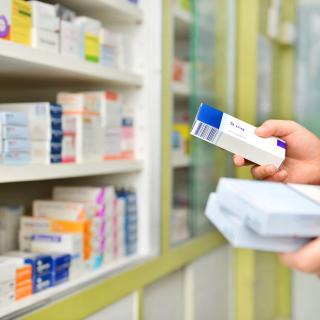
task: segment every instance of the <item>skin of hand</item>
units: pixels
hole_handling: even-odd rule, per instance
[[[255,165],[252,166],[251,173],[255,179],[279,182],[285,182],[320,185],[320,139],[315,135],[302,126],[295,122],[282,120],[268,120],[260,127],[256,129],[256,133],[258,136],[266,138],[272,136],[278,137],[286,141],[287,145],[286,158],[279,172],[274,165],[261,166]],[[253,165],[240,156],[235,155],[233,159],[236,166]]]
[[[251,174],[257,179],[278,182],[284,182],[320,185],[320,139],[305,128],[294,121],[269,120],[256,130],[256,134],[261,137],[265,137],[276,136],[286,141],[287,145],[286,159],[278,172],[274,165],[261,166],[255,165],[247,161],[239,156],[235,155],[233,159],[236,166],[252,165]],[[316,239],[311,241],[299,250],[295,252],[279,254],[280,260],[286,265],[291,268],[301,272],[310,273],[320,276],[320,236]]]

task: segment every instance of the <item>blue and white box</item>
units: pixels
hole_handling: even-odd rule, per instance
[[[33,279],[33,293],[37,293],[49,288],[53,286],[53,278],[51,273],[48,274],[40,275],[35,276]]]
[[[7,125],[3,125],[2,128],[2,130],[0,132],[0,137],[3,139],[10,139],[29,140],[30,138],[29,129],[28,127],[18,126]]]
[[[25,252],[19,251],[11,251],[13,252],[8,252],[4,255],[11,257],[14,257],[22,259],[23,263],[28,264],[32,266],[32,271],[33,277],[52,273],[52,269],[53,265],[52,262],[52,258],[50,255]]]
[[[27,127],[28,125],[28,118],[26,113],[24,112],[15,112],[1,111],[0,114],[0,123],[3,125],[7,125],[18,126]],[[6,108],[9,110],[12,110],[10,109]]]
[[[290,185],[280,183],[261,181],[245,180],[226,178],[221,178],[217,187],[217,199],[220,206],[225,210],[239,217],[246,225],[259,234],[265,236],[286,236],[309,237],[317,237],[320,233],[320,201],[318,202],[309,198],[304,194],[295,189]],[[319,186],[314,188],[320,188]]]
[[[255,134],[256,127],[220,111],[206,104],[202,103],[199,108],[198,112],[191,131],[191,134],[201,139],[228,151],[241,156],[259,165],[264,165],[273,164],[279,169],[285,159],[286,151],[286,143],[282,140],[276,137],[262,138]]]
[[[220,207],[215,193],[211,193],[207,203],[205,213],[208,218],[234,247],[251,249],[274,252],[289,252],[297,250],[307,243],[310,239],[306,238],[265,236],[261,236],[247,226],[244,220]]]

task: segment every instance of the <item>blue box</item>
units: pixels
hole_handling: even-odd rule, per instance
[[[71,262],[71,255],[69,254],[50,254],[51,258],[52,256],[52,261],[53,265],[52,269],[54,273],[59,273],[65,270],[70,268]]]
[[[69,280],[69,268],[62,270],[61,271],[57,273],[54,273],[50,276],[52,276],[52,286],[56,286]]]
[[[62,111],[63,113],[62,106],[60,104],[52,103],[50,103],[50,114],[52,118],[56,118],[60,117],[61,119],[62,115]]]
[[[49,288],[53,286],[53,282],[52,275],[51,273],[43,275],[38,275],[33,277],[33,293],[37,293]]]
[[[63,134],[63,133],[62,129],[51,129],[51,141],[54,142],[62,142]]]

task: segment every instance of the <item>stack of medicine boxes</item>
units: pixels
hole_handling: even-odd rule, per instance
[[[7,165],[22,165],[29,164],[31,160],[31,146],[29,134],[28,123],[28,118],[26,113],[20,112],[10,112],[4,111],[0,113],[0,129],[1,139],[1,163]],[[6,110],[13,110],[8,107],[3,109]]]
[[[74,234],[81,234],[83,242],[82,247],[83,252],[82,254],[83,260],[82,262],[74,256],[77,252],[68,252],[73,255],[72,268],[73,273],[79,273],[84,267],[83,262],[87,261],[91,258],[92,250],[92,239],[93,235],[92,226],[93,208],[88,205],[81,203],[47,200],[37,200],[33,202],[33,223],[46,224],[46,232],[56,232]]]
[[[28,252],[13,251],[6,253],[6,257],[13,257],[16,259],[16,263],[18,262],[22,264],[31,265],[32,273],[33,293],[37,293],[66,281],[69,279],[69,271],[71,258],[69,254],[44,254],[34,253]]]
[[[121,145],[122,103],[122,98],[121,94],[115,91],[98,91],[96,92],[88,92],[84,93],[87,100],[96,103],[97,109],[101,116],[101,125],[102,129],[101,136],[101,141],[102,139],[100,146],[103,160],[113,160],[122,158],[121,149]]]
[[[41,164],[60,163],[62,154],[62,140],[63,136],[62,123],[62,108],[60,105],[47,102],[38,102],[34,103],[20,103],[0,104],[0,110],[10,110],[20,112],[24,112],[28,114],[29,126],[31,142],[32,159],[32,163],[37,164]]]
[[[50,201],[34,201],[34,217],[21,217],[20,236],[20,250],[24,251],[28,251],[45,254],[46,253],[57,253],[61,254],[66,253],[71,255],[72,261],[72,276],[81,273],[83,270],[84,242],[84,234],[85,222],[74,222],[67,219],[63,220],[56,220],[52,219],[53,213],[52,215],[53,208],[58,208],[56,216],[61,215],[61,208],[59,212],[59,204],[50,203]],[[71,207],[68,203],[64,208]],[[60,271],[57,276],[61,277]],[[65,273],[63,277],[67,277]],[[44,211],[45,206],[47,209]]]
[[[137,204],[136,193],[130,190],[123,190],[118,193],[119,198],[125,200],[125,218],[124,223],[125,237],[125,241],[126,255],[130,255],[136,253],[137,249],[137,237],[138,239],[137,231],[138,233],[137,226],[138,226],[137,221]]]
[[[1,256],[0,258],[4,261],[13,262],[15,265],[15,300],[19,300],[27,297],[31,295],[32,295],[33,291],[32,272],[32,266],[28,264],[25,264],[24,260],[18,257],[5,256]]]
[[[59,53],[59,36],[58,32],[60,27],[60,23],[58,18],[57,18],[55,5],[49,4],[43,2],[37,1],[30,1],[32,8],[32,47],[51,52],[55,53]]]
[[[15,301],[15,286],[16,270],[16,266],[14,262],[6,260],[1,258],[0,261],[0,307],[3,307]]]
[[[92,220],[92,230],[93,234],[92,243],[92,253],[89,267],[94,269],[99,268],[102,264],[105,252],[106,240],[105,236],[106,232],[106,217],[112,215],[113,205],[115,202],[115,193],[114,188],[110,186],[111,187],[55,187],[54,189],[53,196],[54,200],[61,201],[69,201],[81,203],[84,203],[94,208],[94,217]]]
[[[59,104],[61,104],[63,109],[63,147],[62,162],[75,162],[79,163],[84,162],[97,161],[101,160],[101,135],[102,137],[101,117],[98,102],[96,97],[92,95],[88,95],[80,93],[59,93],[57,99]]]

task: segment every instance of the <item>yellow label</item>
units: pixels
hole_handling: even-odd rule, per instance
[[[175,123],[173,127],[174,131],[176,131],[180,133],[180,134],[187,142],[190,141],[190,126],[187,124],[179,123]]]
[[[27,45],[31,46],[31,39],[32,17],[32,9],[31,4],[27,2],[22,0],[12,0],[12,10],[11,33],[11,40],[18,43]]]
[[[97,36],[89,34],[85,34],[84,39],[84,51],[85,59],[91,61],[95,62],[99,62],[100,52],[99,38]]]

